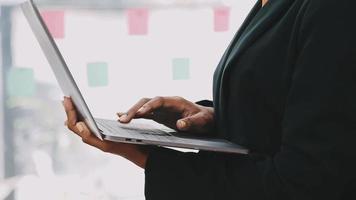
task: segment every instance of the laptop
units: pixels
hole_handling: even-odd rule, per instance
[[[93,117],[74,79],[70,71],[53,38],[49,32],[34,2],[32,0],[22,3],[21,6],[22,10],[47,59],[64,94],[71,97],[74,104],[80,116],[80,119],[84,121],[90,129],[99,139],[117,142],[170,147],[182,148],[199,150],[231,153],[248,154],[248,149],[223,139],[197,137],[189,135],[185,133],[174,132],[174,131],[162,128],[158,128],[149,124],[139,124],[134,121],[129,124],[122,124],[116,120],[98,119]]]

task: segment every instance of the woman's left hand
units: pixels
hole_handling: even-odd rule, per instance
[[[69,97],[64,97],[63,106],[64,104],[66,115],[67,113],[67,119],[66,124],[69,129],[74,133],[80,137],[81,137],[83,142],[89,145],[99,149],[104,152],[115,154],[123,157],[131,161],[141,168],[145,168],[148,155],[148,150],[143,148],[145,146],[130,144],[122,143],[107,141],[103,141],[98,138],[92,133],[84,122],[78,120],[77,116],[77,112],[74,105]]]

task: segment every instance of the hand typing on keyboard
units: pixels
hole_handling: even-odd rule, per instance
[[[176,130],[179,131],[192,133],[198,135],[210,135],[215,132],[214,112],[213,108],[201,106],[197,104],[191,102],[183,98],[179,97],[156,97],[151,99],[149,98],[143,98],[126,112],[122,112],[118,113],[119,118],[119,122],[124,123],[129,123],[133,119],[141,118],[154,120],[159,123]]]

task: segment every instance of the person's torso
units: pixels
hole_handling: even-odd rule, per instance
[[[272,153],[278,151],[280,146],[281,137],[283,113],[288,93],[288,86],[291,80],[291,76],[298,52],[297,40],[298,34],[298,20],[303,11],[304,0],[282,0],[285,1],[283,6],[277,4],[282,2],[277,0],[270,0],[265,7],[255,13],[253,18],[248,24],[252,26],[246,26],[239,38],[235,38],[223,59],[217,69],[214,76],[214,105],[216,113],[218,132],[221,137],[245,146],[254,150],[268,153]],[[257,38],[253,36],[247,47],[241,47],[245,41],[250,39],[248,34],[253,34],[255,26],[269,26],[261,29],[262,31]],[[277,12],[271,22],[260,24],[271,12]]]

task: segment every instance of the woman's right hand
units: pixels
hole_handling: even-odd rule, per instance
[[[179,97],[156,97],[151,99],[149,98],[143,98],[125,113],[118,113],[119,118],[119,122],[124,123],[129,123],[133,119],[142,118],[147,119],[151,119],[159,123],[179,131],[192,133],[204,136],[209,135],[213,135],[215,130],[214,113],[214,109],[209,107],[205,107],[191,102],[183,98]]]

